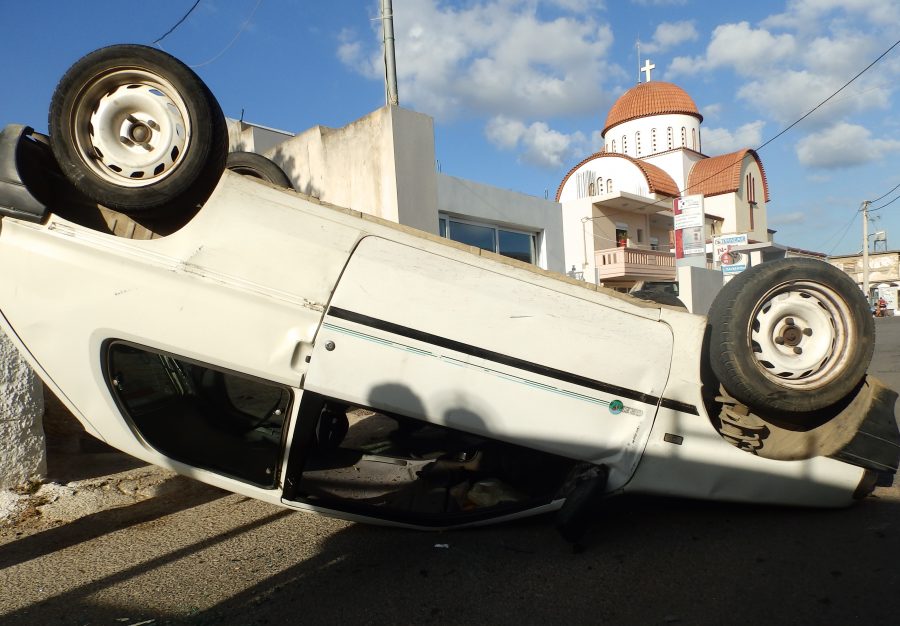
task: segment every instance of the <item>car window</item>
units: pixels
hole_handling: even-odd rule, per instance
[[[149,445],[175,460],[268,487],[275,487],[284,426],[291,399],[290,389],[286,387],[123,342],[114,342],[107,349],[107,372],[109,385],[125,417]]]

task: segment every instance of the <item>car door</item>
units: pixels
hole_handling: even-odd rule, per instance
[[[303,388],[361,406],[404,415],[468,433],[493,438],[564,457],[610,465],[610,488],[624,484],[633,471],[647,438],[669,371],[673,343],[670,328],[658,321],[658,309],[639,307],[623,299],[582,288],[511,264],[499,263],[447,246],[413,246],[370,235],[358,244],[335,290],[317,337]]]

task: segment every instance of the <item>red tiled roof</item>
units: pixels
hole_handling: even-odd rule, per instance
[[[659,167],[623,154],[607,152],[598,152],[588,157],[569,170],[560,183],[556,195],[556,201],[558,202],[563,188],[568,179],[578,168],[592,160],[602,158],[622,158],[636,165],[641,171],[647,181],[650,192],[675,198],[680,195],[678,187],[672,178],[663,170]]]
[[[688,177],[688,184],[685,195],[700,194],[708,196],[737,192],[741,184],[742,165],[744,158],[748,155],[755,159],[762,175],[763,193],[766,202],[769,202],[769,193],[765,171],[762,163],[757,153],[751,149],[743,149],[735,152],[701,160],[694,165]]]
[[[621,123],[648,116],[664,114],[681,114],[692,115],[702,122],[702,117],[691,97],[681,88],[671,83],[660,81],[643,82],[624,93],[616,102],[610,110],[602,133],[604,136],[611,127]]]

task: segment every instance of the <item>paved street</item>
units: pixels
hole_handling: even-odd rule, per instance
[[[487,529],[435,534],[371,527],[287,511],[216,490],[180,477],[166,477],[152,497],[128,506],[100,511],[62,525],[39,520],[0,529],[0,624],[123,624],[436,623],[783,624],[895,624],[900,606],[900,487],[879,488],[874,496],[849,509],[824,511],[723,505],[654,499],[621,499],[607,509],[588,538],[586,552],[576,553],[560,539],[548,517]],[[900,317],[876,320],[879,344],[871,371],[900,390]]]

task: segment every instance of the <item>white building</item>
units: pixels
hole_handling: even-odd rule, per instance
[[[718,156],[706,156],[702,151],[701,116],[692,98],[683,89],[671,83],[649,80],[651,65],[647,64],[647,80],[624,93],[609,111],[602,132],[603,148],[574,166],[562,180],[555,199],[563,206],[566,266],[584,273],[585,279],[625,288],[639,280],[675,280],[675,264],[672,252],[673,202],[678,196],[703,194],[707,242],[717,235],[747,233],[751,244],[770,241],[765,208],[769,197],[763,164],[754,149],[744,149]]]

